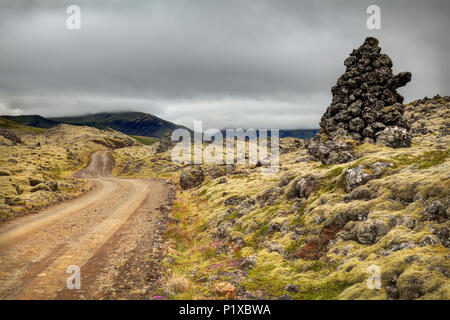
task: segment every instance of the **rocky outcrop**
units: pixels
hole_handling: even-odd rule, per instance
[[[174,143],[171,141],[171,137],[170,133],[165,135],[161,138],[157,148],[155,152],[157,153],[161,153],[165,152],[169,150],[173,147]]]
[[[309,174],[302,177],[298,178],[291,181],[286,188],[285,194],[287,199],[300,198],[308,198],[311,193],[315,190],[318,183],[318,179],[315,175]]]
[[[192,166],[194,167],[189,167],[184,169],[181,174],[180,177],[180,185],[182,189],[189,189],[200,185],[204,180],[204,176],[202,168],[199,166]]]
[[[381,131],[376,140],[376,144],[382,144],[394,148],[407,147],[411,145],[411,136],[409,132],[404,128],[400,128],[396,126],[390,126],[392,127],[387,127],[382,131]]]
[[[13,132],[4,128],[0,128],[0,135],[11,141],[14,145],[19,144],[23,144],[23,142],[21,138],[19,137]]]
[[[336,85],[331,89],[333,96],[332,102],[320,121],[321,130],[309,144],[308,149],[312,155],[326,164],[347,162],[355,158],[352,148],[354,144],[350,142],[362,143],[366,142],[373,143],[377,142],[394,148],[411,146],[411,139],[409,132],[410,126],[407,118],[404,114],[403,97],[395,90],[405,85],[411,80],[411,72],[404,72],[394,75],[392,71],[392,62],[388,55],[380,53],[381,49],[378,45],[378,40],[372,37],[368,37],[362,46],[352,52],[344,62],[346,69],[345,73],[339,78]]]

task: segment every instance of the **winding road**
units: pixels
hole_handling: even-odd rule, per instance
[[[132,261],[136,263],[142,260],[141,256],[152,249],[147,247],[161,240],[160,230],[156,230],[160,213],[157,208],[166,200],[168,189],[164,181],[156,179],[121,179],[113,176],[114,159],[109,151],[100,151],[92,154],[88,165],[73,176],[86,179],[94,185],[93,190],[80,198],[56,205],[37,214],[18,218],[0,225],[0,299],[97,299],[121,297],[121,293],[127,298],[143,298],[151,288],[145,279],[150,271],[142,272],[142,279],[135,275],[132,283],[125,286],[122,282],[128,281],[129,273],[124,273],[123,268]],[[65,286],[70,275],[67,271],[69,266],[78,266],[81,271],[81,290],[69,289]],[[130,295],[131,289],[141,294],[135,297]],[[156,266],[148,264],[148,269]],[[117,297],[117,288],[121,288]]]

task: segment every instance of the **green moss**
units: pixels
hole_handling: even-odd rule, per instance
[[[286,252],[289,254],[296,252],[304,243],[304,239],[301,239],[294,241],[286,248]]]
[[[324,264],[319,261],[314,261],[311,266],[309,270],[311,270],[317,272],[321,271],[325,266],[324,265]]]
[[[300,294],[301,299],[306,300],[327,300],[336,298],[339,294],[352,285],[352,284],[346,281],[330,281],[309,289],[304,292],[302,291]]]
[[[288,284],[293,284],[292,280],[286,277],[279,276],[275,276],[271,273],[272,267],[267,265],[265,266],[258,266],[249,271],[247,278],[241,285],[242,288],[249,291],[255,291],[259,290],[272,297],[278,297],[285,294],[289,294],[292,298],[300,300],[323,300],[336,298],[339,294],[352,285],[352,284],[346,281],[330,281],[314,286],[309,286],[299,285],[300,289],[299,293],[286,292],[285,289]],[[288,267],[288,263],[283,263],[283,266]]]
[[[265,293],[275,297],[279,296],[283,294],[285,288],[289,283],[286,279],[279,277],[275,277],[271,276],[271,266],[259,266],[252,269],[248,272],[247,278],[241,285],[241,287],[249,291],[255,291],[259,290]]]
[[[330,172],[327,177],[328,178],[334,178],[342,174],[342,173],[344,169],[344,167],[337,167],[330,171]]]
[[[301,206],[297,211],[297,216],[291,221],[290,225],[293,227],[297,225],[304,225],[304,215],[307,205],[304,201]]]
[[[237,217],[238,212],[239,212],[238,210],[234,210],[233,212],[225,217],[225,220],[234,221]]]
[[[416,157],[405,154],[394,157],[398,165],[405,165],[418,164],[418,169],[426,169],[443,163],[448,158],[450,154],[450,150],[440,151],[442,150],[433,150]]]
[[[192,293],[188,292],[184,292],[186,293],[182,293],[175,295],[174,295],[172,299],[175,300],[193,300],[193,296]]]
[[[450,150],[445,150],[447,151],[436,151],[426,152],[419,166],[419,169],[424,169],[441,164],[443,163],[450,154]]]
[[[268,224],[264,224],[262,227],[257,230],[254,234],[255,237],[259,237],[265,235],[267,233],[268,229]]]

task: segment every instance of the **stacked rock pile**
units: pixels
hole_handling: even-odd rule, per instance
[[[320,123],[321,129],[314,139],[310,142],[308,148],[311,154],[326,164],[333,163],[342,163],[352,160],[354,156],[351,151],[355,143],[378,143],[393,147],[410,147],[411,139],[409,133],[410,126],[407,118],[404,114],[403,96],[397,93],[396,89],[405,85],[411,80],[411,72],[404,72],[394,75],[392,71],[393,62],[388,55],[380,53],[379,40],[369,36],[360,47],[354,50],[344,62],[346,69],[345,73],[339,78],[336,85],[331,89],[333,96],[332,102],[323,116]],[[355,142],[349,143],[349,139]]]

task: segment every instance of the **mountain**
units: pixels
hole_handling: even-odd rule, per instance
[[[120,112],[118,113],[100,113],[80,116],[70,117],[46,118],[37,115],[21,116],[1,116],[4,118],[10,120],[29,126],[44,128],[50,128],[58,124],[62,123],[74,125],[89,126],[100,129],[111,128],[126,134],[131,135],[160,138],[178,128],[185,128],[183,127],[149,114],[138,112]]]
[[[319,130],[320,129],[297,129],[293,130],[280,130],[280,138],[287,137],[299,138],[304,139],[311,139],[316,135]]]
[[[62,123],[77,125],[91,126],[100,129],[111,128],[129,135],[143,136],[160,138],[176,129],[184,127],[159,118],[150,114],[138,112],[121,112],[119,113],[100,113],[82,116],[70,117],[52,118],[52,120]]]
[[[320,129],[291,129],[293,130],[285,129],[280,129],[279,132],[279,137],[281,138],[290,137],[294,138],[307,139],[305,140],[311,139],[316,135],[319,130]],[[226,136],[226,129],[221,130],[221,131],[224,137]],[[267,132],[267,136],[271,136],[271,132],[269,129]],[[257,135],[260,134],[258,130]]]
[[[62,123],[74,125],[90,126],[100,129],[111,128],[129,135],[138,136],[160,138],[178,128],[186,128],[184,127],[159,118],[153,115],[140,112],[120,112],[118,113],[100,113],[80,116],[68,117],[47,118],[37,115],[9,116],[0,116],[8,120],[14,121],[23,125],[40,128],[50,128]],[[292,130],[280,130],[280,137],[290,137],[306,139],[311,139],[318,131],[318,129],[296,129]],[[222,131],[225,135],[225,130]],[[267,133],[270,135],[270,131]]]
[[[45,128],[47,129],[55,126],[60,123],[56,121],[49,119],[43,117],[38,115],[22,115],[20,116],[0,116],[4,119],[5,119],[19,123],[26,126],[41,128]]]

